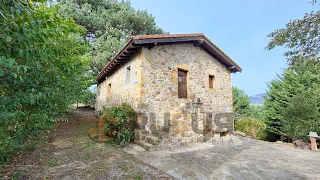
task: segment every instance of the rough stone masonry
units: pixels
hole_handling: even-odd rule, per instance
[[[241,71],[241,68],[226,55],[202,34],[191,34],[187,35],[160,35],[136,36],[131,39],[126,46],[105,68],[98,76],[96,111],[102,111],[104,107],[108,107],[124,103],[128,103],[139,113],[138,120],[139,128],[151,131],[156,130],[169,131],[169,136],[179,138],[183,141],[188,141],[192,138],[202,137],[206,135],[211,135],[214,130],[221,132],[229,131],[233,129],[233,120],[230,115],[232,112],[232,99],[231,72]],[[181,98],[179,92],[181,88],[179,84],[183,79],[178,75],[179,71],[185,71],[186,97]]]

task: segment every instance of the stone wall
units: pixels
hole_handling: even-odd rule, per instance
[[[170,137],[184,138],[184,141],[188,141],[188,138],[203,137],[204,134],[210,134],[214,128],[213,119],[217,113],[232,113],[232,91],[230,71],[224,66],[201,48],[190,44],[181,44],[179,45],[168,45],[156,46],[150,49],[144,47],[129,61],[104,81],[98,85],[97,92],[97,97],[96,110],[101,111],[105,107],[127,103],[131,105],[139,113],[138,120],[141,128],[149,130],[169,130]],[[182,69],[187,71],[187,99],[178,98],[178,69]],[[128,65],[131,65],[132,76],[130,85],[125,85],[125,70]],[[215,84],[214,88],[209,88],[209,75],[215,76]],[[201,103],[191,103],[199,98]],[[108,85],[111,84],[111,91]]]
[[[141,64],[143,57],[142,51],[138,51],[135,55],[131,57],[131,59],[117,70],[116,72],[109,76],[101,83],[97,87],[97,94],[96,107],[96,111],[102,111],[104,107],[108,107],[118,105],[122,103],[127,103],[131,105],[134,109],[138,111],[139,107],[141,92]],[[130,66],[131,72],[130,79],[130,83],[125,83],[126,71],[127,66]],[[111,89],[110,87],[111,84]]]
[[[142,70],[142,90],[140,111],[147,117],[152,129],[166,129],[165,124],[170,120],[170,136],[181,137],[192,137],[206,133],[195,133],[194,129],[204,130],[205,120],[212,118],[219,113],[232,113],[232,91],[230,71],[218,61],[211,56],[201,48],[197,47],[192,44],[182,44],[180,45],[172,45],[156,46],[149,50],[145,48],[146,58],[141,64]],[[187,70],[187,82],[188,90],[186,99],[178,98],[178,69]],[[215,76],[215,88],[209,88],[209,75]],[[191,107],[198,104],[190,103],[198,98],[200,98],[199,108]],[[191,116],[197,116],[196,120]],[[171,118],[168,120],[165,118]]]

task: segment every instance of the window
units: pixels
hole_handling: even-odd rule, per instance
[[[125,82],[126,86],[128,84],[130,84],[131,80],[131,66],[127,66],[125,70]]]
[[[209,75],[209,87],[210,89],[214,89],[216,86],[215,76],[211,75]]]
[[[108,98],[110,99],[112,97],[111,84],[110,82],[108,85]]]
[[[187,98],[187,71],[179,69],[178,72],[178,98]]]

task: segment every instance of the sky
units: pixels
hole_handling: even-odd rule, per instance
[[[245,91],[249,95],[261,94],[266,92],[268,83],[277,77],[287,65],[287,61],[283,54],[287,49],[279,47],[270,51],[264,49],[270,40],[267,35],[278,28],[283,28],[292,19],[302,18],[304,14],[312,11],[316,11],[318,6],[308,3],[312,0],[212,0],[131,0],[132,6],[138,10],[146,10],[155,17],[156,24],[170,34],[191,33],[203,33],[243,68],[242,73],[238,73],[232,74],[232,85],[236,86]]]

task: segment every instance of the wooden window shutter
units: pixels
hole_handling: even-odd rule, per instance
[[[187,71],[183,70],[180,70],[179,68],[178,73],[178,98],[187,98]]]

